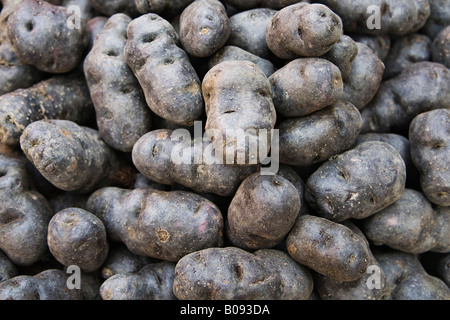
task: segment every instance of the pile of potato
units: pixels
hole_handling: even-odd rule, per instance
[[[450,300],[450,0],[338,0],[306,1],[280,0],[133,0],[1,0],[0,27],[0,300],[186,300],[306,300],[310,299],[377,300]],[[258,154],[254,153],[252,141],[258,141]]]

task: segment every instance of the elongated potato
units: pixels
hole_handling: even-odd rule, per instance
[[[415,63],[406,68],[401,74],[396,77],[382,83],[374,98],[361,112],[363,119],[363,128],[362,133],[375,132],[386,132],[407,134],[409,126],[414,117],[424,112],[436,109],[443,109],[448,108],[448,102],[450,99],[450,70],[443,65],[438,63],[426,61]]]
[[[352,147],[360,132],[362,127],[362,121],[361,116],[357,108],[348,102],[338,101],[338,102],[306,116],[287,119],[280,123],[277,127],[280,131],[280,162],[295,166],[307,166],[327,160],[331,157],[341,153]]]
[[[91,128],[80,126],[71,121],[63,120],[40,120],[29,125],[22,134],[20,144],[24,153],[42,175],[55,186],[60,189],[66,191],[90,192],[101,186],[115,184],[121,186],[127,186],[133,178],[134,170],[118,158],[118,154],[101,139],[99,132]]]
[[[205,129],[213,132],[213,142],[216,150],[223,150],[224,163],[229,164],[243,165],[256,164],[265,159],[270,150],[271,136],[276,120],[276,112],[273,104],[270,83],[260,68],[255,64],[249,61],[225,61],[210,69],[203,79],[202,89],[205,100],[206,113],[207,117]],[[258,152],[256,156],[252,151],[252,142],[246,140],[246,135],[250,139],[254,138],[257,143]]]
[[[200,80],[185,51],[179,47],[179,38],[171,24],[156,14],[151,13],[139,17],[130,22],[127,31],[127,41],[124,51],[125,60],[133,71],[143,90],[147,103],[151,110],[159,116],[182,125],[191,125],[202,116],[204,109]]]
[[[379,245],[386,245],[394,249],[415,254],[420,254],[432,250],[437,247],[444,251],[450,251],[450,248],[444,239],[450,236],[448,230],[449,225],[445,218],[441,220],[437,213],[433,208],[431,204],[421,192],[410,189],[405,189],[400,199],[395,202],[391,205],[375,214],[363,220],[363,230],[369,240],[373,243]]]
[[[100,34],[96,38],[93,47],[84,61],[84,71],[96,112],[97,126],[102,137],[112,148],[125,152],[130,152],[134,144],[140,137],[151,129],[151,112],[146,103],[143,92],[136,78],[124,59],[123,51],[127,41],[126,36],[127,27],[132,19],[123,14],[116,14],[109,18]]]
[[[16,90],[0,97],[0,141],[10,146],[17,146],[21,135],[26,126],[35,121],[45,119],[58,119],[74,121],[80,124],[88,124],[95,115],[93,106],[85,79],[79,74],[71,74],[52,77],[50,79],[44,80],[28,88]]]
[[[34,264],[43,258],[48,252],[46,236],[48,223],[53,213],[46,198],[38,192],[32,189],[32,184],[25,165],[25,159],[19,158],[18,159],[0,155],[0,171],[2,175],[0,178],[0,200],[2,203],[0,210],[0,248],[16,266],[29,266]]]
[[[310,268],[319,273],[327,276],[339,281],[354,281],[362,277],[368,266],[370,255],[369,250],[364,238],[343,225],[324,218],[308,215],[301,215],[290,232],[286,240],[286,244],[288,252],[294,260]]]
[[[87,202],[87,209],[97,215],[103,222],[109,237],[113,240],[123,242],[132,253],[168,261],[176,262],[185,255],[195,251],[210,247],[221,246],[223,242],[223,218],[221,212],[215,204],[205,198],[193,193],[180,191],[174,191],[168,192],[151,189],[125,189],[110,187],[106,187],[98,190],[91,195]]]
[[[450,139],[449,135],[450,127],[450,110],[446,109],[437,109],[431,111],[425,112],[415,117],[411,123],[409,130],[409,136],[411,148],[411,157],[420,174],[420,182],[421,188],[426,197],[432,202],[441,206],[450,206],[450,170],[449,166],[450,146]]]
[[[211,144],[196,140],[192,141],[188,133],[188,140],[185,140],[179,131],[175,133],[171,130],[160,129],[152,131],[146,134],[137,141],[133,149],[132,154],[133,163],[140,172],[147,177],[152,180],[162,184],[170,185],[178,183],[191,189],[197,192],[213,193],[224,196],[232,196],[235,192],[242,180],[252,173],[258,170],[259,166],[232,166],[224,164],[222,160],[210,155],[213,148],[210,148]]]
[[[405,187],[406,175],[406,168],[403,160],[397,150],[385,142],[372,141],[363,143],[355,148],[340,154],[321,165],[307,180],[306,185],[305,197],[309,205],[321,216],[339,222],[351,218],[362,219],[374,214],[399,199]]]
[[[271,249],[262,249],[252,253],[236,247],[227,247],[225,248],[210,248],[191,253],[179,260],[175,268],[174,289],[175,296],[181,300],[232,300],[307,300],[312,291],[312,278],[307,268],[296,263],[286,253]]]
[[[396,1],[392,0],[320,0],[317,1],[327,6],[342,18],[345,32],[350,33],[373,34],[377,35],[382,34],[403,35],[417,31],[426,23],[427,19],[430,15],[430,5],[428,0]],[[377,26],[375,22],[379,17],[381,25]]]

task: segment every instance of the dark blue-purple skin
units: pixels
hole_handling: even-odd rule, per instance
[[[19,158],[10,158],[0,154],[0,170],[3,174],[0,178],[0,197],[2,204],[0,211],[0,248],[16,266],[28,266],[37,262],[47,254],[48,250],[46,238],[48,223],[52,215],[52,211],[45,197],[36,191],[32,190],[28,174],[25,168],[25,159]]]
[[[147,104],[154,113],[161,117],[183,125],[192,125],[195,120],[199,120],[204,112],[204,105],[201,88],[201,82],[185,51],[179,45],[179,38],[175,30],[169,22],[157,15],[151,13],[139,17],[130,22],[127,31],[127,43],[124,50],[125,60],[134,73],[140,84],[144,93]]]
[[[103,141],[98,131],[88,127],[80,126],[74,122],[65,120],[41,120],[32,123],[26,127],[21,137],[20,145],[23,152],[38,171],[50,182],[59,189],[66,191],[76,191],[84,193],[91,192],[97,188],[107,185],[128,186],[134,182],[135,169],[123,161],[116,152]]]
[[[202,58],[210,56],[224,46],[230,34],[230,22],[223,4],[217,0],[197,0],[184,9],[180,17],[180,40],[183,48],[189,55]]]
[[[361,144],[332,158],[320,166],[308,179],[306,183],[305,197],[309,206],[320,216],[339,222],[351,218],[360,219],[365,218],[381,210],[399,199],[405,187],[406,177],[406,166],[398,151],[388,143],[375,141],[370,141]]]
[[[18,269],[16,265],[1,251],[0,252],[0,283],[4,281],[19,275]]]
[[[259,173],[255,173],[246,178],[240,185],[229,206],[227,215],[226,232],[228,238],[235,246],[249,250],[254,250],[274,247],[279,244],[289,232],[298,216],[301,204],[298,191],[291,182],[279,175],[262,175]]]
[[[279,150],[280,162],[294,166],[299,166],[303,167],[322,162],[349,149],[354,143],[357,138],[362,127],[362,120],[358,109],[349,102],[338,101],[338,102],[306,116],[287,119],[281,122],[276,128],[280,130],[280,145]]]
[[[137,255],[131,252],[123,243],[117,242],[110,242],[110,249],[107,258],[101,267],[101,276],[103,279],[107,279],[117,274],[135,273],[137,272],[146,265],[151,263],[158,262],[159,260],[144,256]]]
[[[57,261],[66,266],[77,265],[83,272],[93,272],[100,268],[107,256],[109,251],[109,244],[105,227],[100,219],[95,215],[81,208],[67,208],[60,211],[53,216],[49,223],[47,240],[50,251]]]
[[[365,241],[365,239],[349,228],[340,223],[334,222],[328,219],[307,214],[299,217],[286,238],[286,245],[289,255],[297,262],[308,267],[321,274],[332,278],[337,281],[353,281],[357,280],[363,276],[369,264],[370,256],[370,251]]]
[[[108,235],[111,239],[123,242],[131,252],[140,255],[175,262],[188,253],[210,247],[221,246],[223,242],[223,217],[217,206],[210,201],[194,193],[179,191],[168,192],[151,189],[137,189],[133,190],[109,187],[98,190],[91,195],[87,203],[87,209],[97,215],[104,222]]]
[[[120,273],[113,275],[103,282],[100,288],[100,294],[103,300],[175,300],[176,298],[173,292],[173,284],[175,267],[175,263],[166,261],[149,263],[136,272]]]
[[[18,146],[20,137],[26,127],[31,123],[38,120],[47,119],[60,119],[73,121],[82,124],[89,124],[95,116],[95,111],[90,96],[87,84],[83,76],[77,73],[72,74],[55,76],[45,80],[43,80],[28,88],[15,90],[0,97],[0,141],[10,146]]]
[[[236,14],[230,17],[230,35],[226,44],[229,46],[236,46],[261,58],[271,60],[274,58],[274,54],[269,49],[266,42],[266,26],[269,21],[277,12],[276,10],[265,7],[266,8],[258,8],[244,11]]]
[[[415,63],[408,67],[398,76],[382,83],[374,98],[361,112],[363,120],[363,126],[362,133],[377,132],[386,132],[407,134],[410,124],[414,117],[421,113],[435,109],[446,109],[450,100],[450,70],[441,64],[433,62],[426,61]]]
[[[440,63],[444,65],[448,68],[450,68],[450,26],[445,28],[437,35],[432,44],[431,55],[434,62]]]
[[[310,296],[312,289],[312,280],[311,275],[307,269],[297,263],[284,252],[271,249],[261,249],[252,253],[236,247],[226,247],[224,248],[209,248],[191,253],[180,259],[175,268],[175,275],[173,287],[175,296],[181,300],[189,299],[210,300],[305,300]]]
[[[301,57],[315,57],[323,55],[331,49],[339,40],[343,33],[342,23],[341,18],[326,6],[316,3],[312,4],[300,2],[286,7],[277,12],[267,24],[266,29],[266,41],[269,48],[276,56],[282,59],[289,60]]]
[[[109,18],[102,30],[95,39],[93,47],[84,60],[84,72],[96,113],[97,126],[102,137],[106,143],[115,149],[124,152],[130,152],[135,142],[151,129],[151,112],[146,103],[143,91],[133,73],[126,63],[123,52],[127,41],[126,36],[127,28],[131,18],[124,14],[115,14]]]
[[[299,2],[309,3],[311,1],[307,0],[300,1],[298,0],[248,0],[244,1],[238,0],[227,0],[227,3],[240,10],[241,11],[259,7],[266,8],[270,8],[279,10],[287,6],[295,4]]]
[[[107,0],[89,0],[90,5],[98,12],[107,17],[111,16],[117,13],[123,13],[133,18],[139,16],[140,14],[136,6],[135,1],[131,0],[113,0],[115,1]]]
[[[394,40],[391,46],[390,52],[384,61],[385,67],[384,80],[397,76],[408,66],[416,62],[427,61],[431,59],[431,52],[432,40],[423,34],[411,34]]]
[[[428,0],[399,1],[363,0],[319,0],[319,2],[327,6],[342,18],[344,30],[346,34],[353,33],[375,35],[387,34],[394,35],[404,35],[415,32],[422,28],[430,15],[430,4]],[[374,13],[367,12],[369,7],[375,5],[380,9],[380,28],[368,28],[368,20]]]
[[[433,209],[432,205],[421,192],[411,189],[405,189],[401,197],[395,202],[386,208],[363,220],[362,226],[364,233],[371,242],[377,245],[386,245],[394,249],[412,253],[419,254],[432,250],[436,247],[443,248],[446,246],[444,239],[449,236],[448,231],[448,223]],[[445,249],[450,250],[450,246]]]
[[[141,14],[152,13],[161,14],[165,16],[174,16],[181,13],[187,6],[194,2],[194,0],[134,0],[135,5],[137,9]],[[127,1],[133,2],[133,0],[124,0]]]
[[[450,23],[450,0],[428,0],[430,5],[430,15],[426,22],[424,26],[420,31],[432,39],[434,39],[441,30],[447,27]]]
[[[450,126],[450,110],[446,109],[438,109],[422,113],[412,120],[409,130],[409,137],[411,149],[411,157],[415,167],[419,170],[421,188],[426,197],[432,202],[441,206],[450,206],[450,175],[449,154],[450,140],[449,136]]]
[[[64,7],[60,6],[56,6],[44,1],[32,0],[24,0],[17,6],[15,11],[9,16],[7,24],[9,38],[19,60],[24,64],[29,64],[34,66],[41,71],[52,73],[65,73],[75,69],[83,59],[85,51],[89,41],[89,36],[84,19],[80,19],[80,28],[69,29],[67,22],[71,17],[72,13]]]
[[[18,60],[7,34],[7,26],[6,24],[9,17],[14,11],[16,7],[20,2],[19,0],[5,2],[0,13],[0,95],[22,88],[28,87],[36,83],[44,78],[44,73],[38,70],[34,66],[23,64]]]
[[[50,269],[41,272],[33,276],[25,275],[21,275],[0,283],[0,300],[82,300],[82,290],[70,290],[67,288],[68,274],[61,270],[55,269]]]
[[[417,255],[410,253],[403,252],[395,250],[375,252],[374,255],[380,266],[387,278],[388,284],[392,286],[391,297],[394,300],[450,300],[450,289],[440,278],[433,276],[427,273],[419,260]]]

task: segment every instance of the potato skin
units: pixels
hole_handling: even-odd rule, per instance
[[[0,283],[4,281],[19,275],[18,270],[17,268],[9,258],[1,251],[0,252]]]
[[[343,33],[341,18],[327,7],[321,4],[298,3],[286,7],[277,12],[268,23],[266,29],[266,41],[269,48],[279,58],[288,60],[297,58],[301,56],[307,57],[316,56],[321,56],[331,49],[334,44],[338,42]]]
[[[273,104],[270,83],[260,68],[250,61],[225,61],[210,69],[203,79],[202,90],[205,100],[205,108],[207,118],[205,128],[214,132],[214,145],[217,150],[223,149],[224,163],[239,165],[251,165],[250,143],[245,143],[243,147],[239,145],[238,141],[242,133],[236,130],[241,130],[246,134],[260,138],[265,137],[266,139],[258,144],[259,152],[253,164],[260,163],[266,156],[270,150],[271,132],[275,125],[276,119],[276,112]],[[246,158],[241,161],[237,158],[240,153],[244,154]],[[267,154],[260,154],[265,146]],[[226,159],[233,159],[231,163]],[[230,133],[226,130],[235,130]],[[266,134],[262,130],[266,130]]]
[[[276,252],[272,249],[262,249],[252,253],[236,247],[227,247],[225,248],[210,248],[191,253],[179,260],[175,268],[174,289],[175,296],[181,300],[271,300],[306,299],[312,291],[312,279],[307,269],[295,263],[285,252]],[[273,272],[276,267],[278,272]]]
[[[66,191],[90,192],[101,185],[112,183],[114,179],[120,176],[121,164],[116,153],[101,138],[99,132],[88,127],[80,126],[71,121],[63,120],[39,120],[26,127],[20,139],[21,148],[27,157],[44,177],[59,189]]]
[[[202,116],[204,109],[200,80],[185,51],[179,47],[179,38],[171,24],[156,14],[150,13],[139,17],[130,22],[127,31],[127,43],[124,50],[125,60],[133,71],[143,90],[148,105],[153,112],[163,118],[181,125],[191,125]]]
[[[173,262],[177,261],[186,254],[209,247],[220,246],[223,240],[223,216],[215,204],[197,194],[180,191],[167,192],[151,189],[137,189],[131,190],[112,187],[105,187],[94,192],[87,201],[87,209],[97,215],[104,223],[109,237],[113,240],[123,242],[132,253]]]
[[[365,236],[357,226],[348,220],[341,223],[345,226],[349,228],[364,239],[369,251],[369,266],[362,277],[353,281],[337,281],[330,277],[318,273],[314,273],[314,282],[317,292],[322,300],[389,300],[391,293],[391,287],[387,282],[386,276],[370,250],[369,243]],[[375,271],[380,278],[374,279]],[[379,285],[379,287],[371,287],[370,284]],[[374,280],[379,280],[379,283],[374,283]]]
[[[276,10],[265,7],[243,11],[230,17],[230,34],[227,41],[227,45],[235,46],[240,48],[264,59],[272,60],[274,56],[268,47],[266,41],[266,26],[269,21],[277,12]]]
[[[136,6],[138,11],[142,14],[151,13],[149,12],[160,14],[167,14],[176,15],[193,2],[196,0],[133,0]]]
[[[2,177],[0,177],[0,201],[2,201],[2,205],[0,209],[0,248],[16,266],[29,266],[37,262],[45,256],[48,252],[46,237],[48,223],[53,213],[46,198],[41,194],[31,188],[31,182],[25,167],[25,159],[19,158],[18,159],[0,155],[0,169],[2,173]]]
[[[345,152],[326,162],[309,177],[306,183],[305,197],[309,205],[321,216],[339,222],[351,218],[360,219],[365,218],[381,210],[399,199],[405,187],[406,175],[406,168],[403,160],[398,152],[390,145],[384,142],[371,141],[363,143],[355,148]]]
[[[290,256],[299,263],[308,267],[319,273],[327,276],[339,281],[354,281],[362,277],[368,266],[370,256],[368,248],[363,238],[344,225],[323,218],[310,215],[302,215],[297,220],[294,226],[287,236],[286,243],[287,249]]]
[[[364,233],[371,242],[377,245],[386,245],[394,249],[415,254],[420,254],[431,250],[439,244],[440,237],[442,232],[448,230],[448,225],[439,223],[438,216],[431,204],[421,192],[411,189],[405,189],[401,197],[395,202],[386,208],[363,220],[363,229]],[[446,249],[450,252],[450,246]]]
[[[377,93],[374,98],[361,112],[363,119],[363,128],[362,133],[375,132],[407,133],[410,123],[414,117],[421,113],[432,110],[442,108],[447,108],[450,97],[450,71],[444,65],[427,61],[415,63],[408,67],[398,76],[382,83]],[[421,91],[416,89],[421,87]]]
[[[178,183],[191,189],[197,192],[201,192],[214,193],[223,196],[232,196],[235,192],[243,179],[252,173],[258,170],[259,166],[232,166],[223,164],[222,159],[218,159],[210,163],[203,159],[197,163],[195,159],[197,153],[195,143],[197,142],[186,141],[182,141],[174,135],[172,130],[162,129],[151,131],[140,138],[136,143],[133,149],[132,154],[133,163],[139,171],[141,173],[150,179],[162,184],[170,185]],[[172,156],[177,145],[185,146],[191,154],[187,163],[174,163]],[[200,147],[200,151],[205,155],[206,151]]]
[[[347,78],[344,81],[342,99],[350,102],[356,106],[360,110],[366,107],[376,94],[381,85],[385,68],[384,64],[367,45],[357,42],[356,44],[358,48],[358,53],[352,63],[351,71]]]
[[[277,9],[281,9],[284,7],[300,2],[308,3],[311,1],[304,1],[306,0],[301,1],[295,0],[248,0],[244,1],[238,0],[226,0],[227,3],[240,10],[246,10],[258,7]]]
[[[355,41],[367,45],[380,60],[384,61],[389,53],[392,43],[391,39],[389,35],[371,35],[355,34],[351,34],[351,38]]]
[[[269,60],[264,59],[247,51],[236,46],[227,45],[223,47],[210,57],[208,64],[209,69],[211,69],[222,62],[226,61],[235,60],[244,60],[252,62],[256,64],[264,73],[268,79],[276,70],[275,65]]]
[[[423,34],[413,34],[396,39],[392,44],[389,53],[384,62],[385,64],[385,70],[384,79],[390,79],[400,74],[405,68],[413,63],[430,60],[431,56],[431,52],[432,40]]]
[[[110,249],[107,257],[101,268],[100,272],[103,279],[107,279],[113,276],[118,274],[122,274],[137,273],[141,269],[148,264],[158,261],[150,257],[140,256],[135,254],[130,251],[123,243],[115,242],[110,242]]]
[[[450,300],[450,290],[442,280],[427,273],[424,269],[417,256],[411,253],[407,253],[394,250],[386,252],[382,252],[374,254],[382,269],[386,275],[389,285],[392,287],[391,296],[393,300]]]
[[[431,111],[425,112],[415,117],[411,123],[409,131],[409,136],[411,147],[411,153],[412,161],[419,171],[421,188],[426,197],[432,202],[441,206],[450,206],[450,170],[448,161],[450,152],[450,139],[448,133],[450,129],[450,110],[446,109],[437,109]]]
[[[117,13],[123,13],[132,17],[138,16],[140,12],[139,12],[134,0],[129,0],[89,0],[90,5],[97,11],[103,15],[108,17],[113,15]]]
[[[408,1],[393,1],[371,0],[319,0],[319,2],[327,6],[342,18],[345,33],[371,34],[374,35],[386,34],[395,35],[403,35],[417,31],[424,25],[430,14],[430,6],[429,1],[418,0]],[[368,8],[373,5],[380,7],[381,19],[381,28],[368,29],[367,22],[372,13],[367,13]]]
[[[53,5],[45,1],[29,0],[24,0],[19,4],[14,12],[9,16],[7,24],[9,37],[19,60],[24,64],[30,64],[42,71],[52,73],[65,73],[74,69],[81,61],[89,41],[89,37],[86,27],[86,21],[81,18],[81,28],[68,29],[67,23],[72,13],[67,11],[65,7]],[[48,54],[50,49],[51,54]]]
[[[299,58],[290,62],[283,67],[272,74],[269,78],[273,93],[273,102],[278,114],[285,117],[295,117],[304,116],[335,103],[342,97],[343,91],[343,83],[341,73],[338,67],[327,60],[320,58]]]
[[[87,84],[83,77],[78,74],[71,74],[67,75],[55,76],[40,82],[28,88],[16,90],[0,97],[0,141],[10,146],[18,146],[19,142],[20,136],[27,125],[35,121],[45,119],[57,119],[68,120],[83,124],[87,124],[95,115]]]
[[[409,139],[401,135],[393,133],[367,133],[365,134],[361,134],[357,137],[356,141],[356,145],[366,142],[371,141],[375,141],[386,142],[392,146],[398,151],[405,163],[407,170],[410,171],[412,166],[412,162],[410,152],[410,144]]]
[[[82,294],[81,290],[67,290],[67,283],[68,275],[60,270],[54,269],[50,269],[41,272],[33,276],[25,275],[21,275],[0,283],[0,300],[82,300]]]
[[[427,20],[424,26],[420,31],[432,39],[435,39],[438,33],[445,28],[450,24],[450,0],[429,0],[430,8],[430,15]]]
[[[362,118],[357,108],[349,102],[338,101],[338,102],[306,116],[287,119],[281,122],[277,127],[280,131],[280,162],[294,166],[307,166],[325,161],[331,157],[345,151],[351,147],[357,138],[362,127]]]
[[[444,65],[448,68],[450,68],[450,26],[448,26],[439,33],[434,40],[432,44],[431,52],[431,56],[433,61]]]
[[[352,38],[346,35],[342,35],[337,43],[326,53],[321,57],[328,60],[338,67],[340,71],[343,80],[348,80],[350,76],[353,62],[358,55],[359,51],[357,44]]]
[[[15,10],[20,1],[12,1],[10,2],[5,2],[0,12],[0,96],[9,92],[22,88],[26,88],[43,79],[44,73],[32,66],[23,64],[18,60],[10,41],[7,32],[7,26],[6,24],[9,17]]]
[[[196,57],[208,57],[225,45],[230,33],[230,23],[224,6],[219,0],[196,0],[186,8],[183,11],[180,17],[180,41],[185,51],[189,54]]]
[[[93,214],[83,209],[77,208],[66,208],[53,216],[49,223],[47,240],[50,251],[55,258],[65,266],[76,265],[84,272],[92,272],[100,268],[107,256],[109,251],[109,246],[105,227],[99,218]]]
[[[103,29],[96,38],[93,47],[85,59],[84,64],[84,71],[92,100],[96,111],[97,126],[103,139],[113,148],[125,152],[130,152],[134,144],[140,137],[151,129],[151,112],[145,101],[144,94],[132,71],[128,66],[123,55],[124,48],[127,42],[126,35],[127,27],[132,19],[123,14],[115,14],[109,18]]]
[[[228,238],[235,246],[249,250],[254,250],[273,247],[279,244],[288,233],[294,224],[299,213],[301,204],[298,192],[294,185],[284,178],[278,175],[262,175],[259,173],[254,173],[248,177],[241,183],[228,208],[226,233]]]
[[[148,264],[141,268],[138,272],[132,273],[123,273],[114,275],[103,282],[100,288],[100,293],[103,300],[175,300],[172,288],[174,276],[175,264],[167,261],[161,261],[163,262]]]

